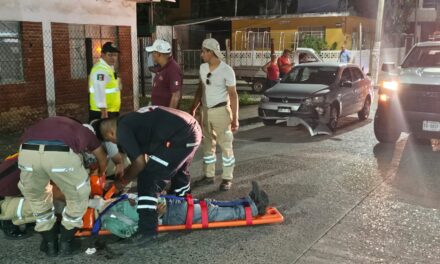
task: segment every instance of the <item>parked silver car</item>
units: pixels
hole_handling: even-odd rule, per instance
[[[373,97],[373,90],[370,79],[363,73],[357,65],[341,63],[305,63],[294,67],[290,73],[279,83],[264,93],[261,100],[258,111],[259,116],[265,125],[274,125],[277,120],[287,120],[289,125],[296,125],[303,124],[308,128],[311,135],[315,135],[322,131],[329,133],[337,128],[338,118],[357,113],[360,120],[364,120],[368,118]]]

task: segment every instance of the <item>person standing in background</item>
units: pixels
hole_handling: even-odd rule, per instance
[[[339,55],[339,62],[344,63],[349,63],[351,59],[350,54],[346,49],[345,45],[342,45],[340,54]]]
[[[171,55],[171,45],[167,42],[158,38],[152,46],[146,47],[146,51],[152,53],[153,62],[158,65],[155,69],[155,75],[153,81],[152,93],[151,95],[152,105],[159,106],[163,106],[178,109],[182,94],[182,87],[183,75],[179,65],[178,64]]]
[[[276,54],[271,54],[271,61],[270,61],[263,66],[262,69],[267,75],[267,77],[266,81],[267,81],[266,85],[267,89],[268,89],[274,86],[279,80],[280,74],[279,69],[277,63],[277,58]]]
[[[97,63],[92,68],[89,78],[89,101],[90,105],[89,116],[89,122],[93,120],[102,118],[115,117],[119,116],[121,101],[121,83],[114,69],[120,51],[111,42],[107,42],[102,46],[101,57]]]
[[[292,63],[290,59],[291,53],[291,51],[287,49],[286,48],[283,52],[282,56],[279,57],[277,62],[278,64],[280,75],[279,77],[282,78],[291,70],[294,64],[295,63]]]
[[[233,149],[233,132],[237,132],[239,127],[238,116],[238,110],[239,106],[234,69],[221,60],[223,58],[218,41],[212,38],[203,40],[201,56],[204,62],[200,67],[200,79],[202,83],[196,93],[191,111],[192,115],[195,116],[196,111],[200,104],[202,105],[203,118],[202,125],[203,137],[204,166],[204,177],[193,184],[196,186],[214,184],[216,156],[216,149],[217,141],[222,150],[223,171],[222,176],[222,181],[219,187],[222,191],[231,190],[235,160]]]

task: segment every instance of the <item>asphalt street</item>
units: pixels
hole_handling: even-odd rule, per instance
[[[226,199],[242,197],[249,193],[251,180],[256,180],[269,195],[271,204],[279,209],[286,219],[284,223],[274,225],[178,232],[161,234],[156,244],[142,249],[122,247],[110,238],[107,246],[112,250],[99,250],[96,254],[89,256],[84,253],[68,258],[48,259],[38,252],[40,237],[36,235],[23,241],[8,241],[0,237],[0,263],[195,263],[427,263],[440,263],[440,168],[438,146],[416,145],[411,136],[403,134],[396,145],[379,145],[374,136],[372,117],[375,109],[369,119],[361,123],[353,116],[342,119],[335,135],[310,137],[303,127],[288,127],[284,124],[266,128],[260,123],[244,127],[236,135],[235,147],[236,165],[233,189],[228,192],[218,192],[219,176],[216,185],[193,189],[193,196]],[[199,152],[190,171],[195,179],[201,177],[201,156]],[[82,240],[84,251],[88,240]]]

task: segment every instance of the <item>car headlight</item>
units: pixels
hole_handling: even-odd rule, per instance
[[[313,97],[305,99],[304,104],[307,105],[313,105],[323,103],[325,101],[325,97],[323,96],[317,96]]]
[[[261,101],[262,103],[269,102],[269,97],[268,97],[264,95],[261,96]]]
[[[385,89],[393,91],[397,91],[398,90],[398,86],[399,86],[398,82],[394,81],[385,81],[382,83],[382,87]]]

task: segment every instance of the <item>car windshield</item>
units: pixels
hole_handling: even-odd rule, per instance
[[[336,77],[338,69],[338,67],[332,66],[297,66],[280,82],[284,83],[288,83],[309,84],[322,84],[329,85],[335,82]]]
[[[405,60],[401,66],[402,68],[419,67],[440,67],[440,46],[436,47],[415,47],[408,56]]]

